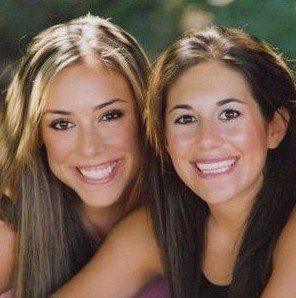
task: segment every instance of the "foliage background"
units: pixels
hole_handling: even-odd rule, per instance
[[[147,51],[152,60],[170,43],[175,40],[181,32],[192,27],[201,28],[211,24],[240,27],[272,44],[290,60],[290,66],[294,67],[293,59],[295,59],[296,51],[295,31],[296,27],[296,0],[121,0],[117,1],[109,0],[0,0],[0,74],[1,72],[0,83],[1,99],[4,95],[4,90],[9,78],[10,70],[14,67],[12,63],[22,54],[31,38],[43,29],[54,24],[68,20],[85,14],[89,12],[105,18],[109,18],[115,23],[123,27],[135,36]]]

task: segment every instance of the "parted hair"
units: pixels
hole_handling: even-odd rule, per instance
[[[58,72],[71,65],[82,62],[91,63],[103,62],[108,68],[121,74],[128,82],[135,99],[134,104],[139,126],[139,138],[144,154],[146,143],[143,137],[144,127],[143,114],[149,63],[145,54],[135,39],[121,28],[97,16],[89,15],[50,27],[35,37],[18,63],[7,93],[0,116],[0,173],[1,219],[7,221],[17,233],[18,238],[13,289],[15,297],[46,297],[78,271],[89,259],[99,244],[89,237],[83,227],[77,211],[78,196],[54,176],[47,165],[46,150],[42,144],[39,134],[39,126],[49,84]],[[142,177],[141,168],[130,199],[126,205],[127,210],[138,201]]]
[[[158,185],[156,199],[151,202],[152,214],[155,230],[163,255],[173,297],[198,297],[202,273],[201,266],[204,254],[205,225],[209,210],[205,202],[194,194],[180,179],[174,169],[166,148],[165,125],[164,118],[168,91],[181,74],[189,68],[205,61],[219,61],[243,75],[259,107],[266,122],[272,119],[276,111],[280,113],[285,109],[289,115],[287,132],[281,144],[275,149],[268,151],[264,174],[264,182],[246,222],[240,248],[233,271],[232,280],[229,290],[229,297],[259,297],[263,290],[272,272],[272,257],[279,235],[286,223],[295,205],[296,161],[296,140],[295,107],[296,97],[294,76],[280,55],[270,46],[256,37],[241,30],[214,26],[201,31],[191,31],[184,34],[159,57],[152,71],[148,87],[148,101],[145,113],[147,126],[147,132],[152,145],[156,150],[162,161],[159,167],[162,172]]]

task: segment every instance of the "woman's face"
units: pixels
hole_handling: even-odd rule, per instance
[[[50,85],[47,101],[41,121],[41,135],[46,149],[49,166],[57,178],[74,190],[87,205],[97,207],[109,207],[119,199],[123,192],[135,177],[139,168],[140,158],[140,152],[138,140],[138,126],[134,106],[134,99],[128,84],[122,75],[108,69],[101,64],[94,67],[82,63],[65,68],[57,74]]]
[[[238,202],[242,200],[252,200],[262,185],[264,167],[268,148],[276,147],[274,136],[273,121],[266,123],[244,77],[238,72],[229,68],[220,62],[216,61],[202,63],[192,67],[184,72],[171,87],[168,93],[165,123],[167,148],[169,155],[178,174],[188,187],[209,204],[221,203],[231,201]]]

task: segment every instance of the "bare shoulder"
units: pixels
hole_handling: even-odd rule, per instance
[[[0,293],[5,291],[9,289],[12,277],[14,264],[14,258],[15,246],[16,236],[15,234],[9,226],[4,222],[0,220],[0,261],[1,264],[0,269]]]
[[[293,251],[296,252],[296,208],[295,208],[290,217],[279,238],[274,254],[274,261],[275,265],[279,265],[283,262],[288,258],[292,257],[293,256],[289,254]],[[293,258],[296,262],[296,258],[294,253]]]
[[[265,290],[262,297],[270,298],[277,297],[296,297],[296,257],[295,253],[296,249],[296,208],[292,213],[286,225],[281,233],[274,252],[273,259],[273,271],[271,277]]]

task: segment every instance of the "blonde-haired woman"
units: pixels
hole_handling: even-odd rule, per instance
[[[79,270],[89,259],[102,242],[112,226],[132,208],[138,204],[142,182],[143,157],[147,148],[144,138],[142,116],[149,63],[143,51],[134,38],[122,29],[103,19],[90,15],[51,27],[35,37],[20,61],[8,90],[1,115],[0,138],[0,185],[1,205],[0,238],[1,243],[0,294],[13,287],[14,297],[44,297],[59,287]]]

